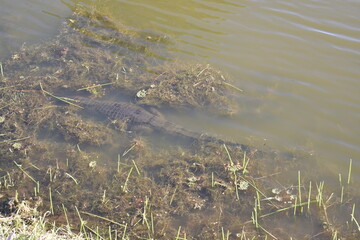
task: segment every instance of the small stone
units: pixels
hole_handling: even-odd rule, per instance
[[[0,124],[4,122],[5,121],[5,117],[1,116],[0,117]]]

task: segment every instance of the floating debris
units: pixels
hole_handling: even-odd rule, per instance
[[[141,90],[136,93],[136,97],[140,98],[144,98],[147,94],[147,91],[144,89]]]
[[[15,150],[20,150],[22,148],[22,144],[18,142],[14,143],[12,146]]]
[[[249,187],[249,183],[246,181],[240,181],[238,185],[240,191],[241,189],[243,191],[248,189]]]
[[[91,168],[95,168],[97,164],[97,162],[95,161],[91,161],[89,164],[90,169]]]

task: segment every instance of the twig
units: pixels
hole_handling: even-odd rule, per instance
[[[0,68],[1,76],[4,77],[3,66],[1,61],[0,63]]]
[[[99,84],[88,87],[77,89],[77,91],[87,90],[90,89],[98,87],[100,87],[108,85],[115,84],[111,82],[109,83]]]
[[[231,84],[226,82],[221,82],[224,84],[227,86],[228,86],[240,92],[243,92],[243,90]]]
[[[56,96],[49,92],[43,89],[42,85],[40,82],[40,87],[43,93],[48,95],[58,100],[66,103],[80,108],[82,109],[84,108],[80,106],[69,101],[76,101],[73,99],[64,97],[60,97]]]
[[[27,139],[31,137],[29,136],[27,137],[25,137],[17,139],[9,140],[11,139],[1,141],[0,144],[3,143],[8,143],[21,141]]]
[[[91,216],[96,217],[103,220],[107,221],[122,227],[126,227],[126,225],[119,223],[107,218],[101,216],[86,212],[82,211],[81,212],[81,213]]]

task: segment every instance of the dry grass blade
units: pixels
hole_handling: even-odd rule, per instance
[[[60,97],[56,96],[49,92],[43,89],[41,82],[40,85],[41,89],[45,96],[45,94],[46,94],[58,100],[66,103],[73,106],[83,109],[84,108],[80,106],[70,101],[72,101],[76,102],[76,100],[69,98],[64,97]]]
[[[80,211],[81,213],[94,217],[104,220],[117,225],[122,227],[126,227],[126,225],[122,224],[107,218],[101,216],[86,212],[82,211]]]

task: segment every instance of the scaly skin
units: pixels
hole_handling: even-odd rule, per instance
[[[193,139],[198,139],[203,138],[202,134],[190,131],[178,125],[168,121],[162,117],[152,113],[137,105],[131,103],[123,102],[119,102],[101,101],[88,98],[80,97],[76,97],[73,99],[77,100],[77,104],[87,109],[93,109],[105,115],[111,119],[116,119],[124,121],[127,120],[132,124],[139,125],[145,125],[149,126],[154,129],[166,132],[166,133],[174,135],[181,135]]]
[[[87,109],[94,109],[112,119],[118,119],[123,121],[128,120],[131,124],[140,125],[145,125],[149,126],[154,129],[162,131],[168,134],[174,135],[178,135],[186,137],[195,140],[200,140],[208,142],[215,142],[223,144],[240,146],[241,148],[246,147],[242,145],[230,142],[226,142],[222,140],[203,134],[191,131],[188,130],[178,125],[168,121],[161,116],[156,115],[137,105],[131,103],[123,102],[119,102],[101,101],[83,97],[74,97],[75,100],[77,100],[77,104]]]

